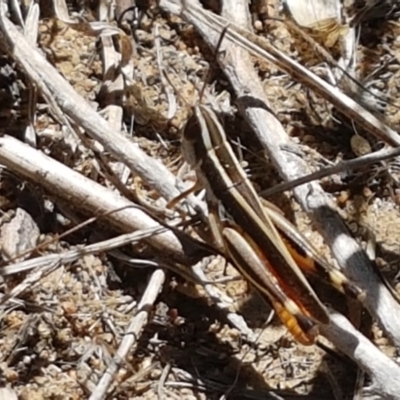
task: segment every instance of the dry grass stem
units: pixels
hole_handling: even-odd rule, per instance
[[[147,287],[139,304],[138,305],[136,313],[128,327],[117,351],[110,364],[98,383],[94,391],[89,398],[89,400],[101,400],[106,398],[108,388],[109,388],[118,370],[123,364],[127,354],[137,343],[140,337],[140,334],[149,319],[149,315],[159,293],[160,292],[166,276],[162,270],[157,270],[152,274]]]
[[[259,194],[265,197],[271,196],[273,194],[293,189],[298,186],[308,183],[315,180],[319,180],[334,174],[338,174],[342,172],[346,172],[364,167],[370,164],[391,159],[400,156],[400,148],[385,148],[372,153],[364,155],[348,161],[343,161],[331,167],[326,168],[287,182],[279,184],[269,189],[264,190]]]

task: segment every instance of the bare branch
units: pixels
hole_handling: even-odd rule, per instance
[[[390,159],[395,157],[400,156],[400,147],[394,148],[385,148],[367,155],[361,156],[349,161],[343,161],[332,167],[329,167],[290,181],[279,184],[271,188],[261,191],[260,195],[264,197],[270,196],[273,194],[291,190],[298,186],[311,182],[315,180],[319,180],[323,178],[331,175],[364,167],[370,164]]]
[[[165,280],[165,276],[163,270],[156,270],[152,275],[149,281],[148,285],[138,306],[137,311],[127,329],[119,347],[111,363],[103,375],[89,399],[92,400],[100,400],[105,399],[108,390],[118,370],[123,364],[128,353],[137,342],[143,329],[148,322],[150,312]]]

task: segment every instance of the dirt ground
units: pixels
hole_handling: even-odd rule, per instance
[[[199,287],[194,286],[172,272],[168,272],[166,281],[136,346],[129,351],[109,390],[108,399],[220,399],[223,395],[231,399],[352,399],[360,372],[350,359],[334,351],[316,346],[301,346],[294,341],[274,316],[270,322],[271,309],[239,279],[216,286],[235,300],[236,310],[259,336],[256,343],[247,342]],[[114,355],[130,322],[153,269],[133,266],[123,258],[143,259],[153,254],[144,246],[126,247],[114,252],[85,256],[75,262],[63,265],[21,295],[1,306],[0,328],[0,385],[12,387],[21,400],[88,398]],[[122,96],[124,132],[148,154],[161,160],[176,174],[181,173],[180,130],[188,120],[188,106],[178,98],[178,110],[172,121],[165,118],[168,107],[155,57],[154,24],[158,25],[162,53],[177,76],[179,94],[189,105],[198,101],[198,90],[205,78],[209,83],[206,89],[215,94],[232,91],[222,73],[215,65],[214,57],[193,28],[175,16],[166,15],[151,1],[144,7],[141,21],[135,32],[135,90]],[[400,246],[399,181],[398,164],[394,161],[381,163],[357,172],[348,172],[323,179],[322,186],[337,203],[343,218],[365,248],[373,236],[381,273],[395,289],[398,285]],[[355,156],[351,143],[355,128],[330,105],[267,63],[254,59],[274,112],[295,142],[300,144],[313,170]],[[0,225],[6,227],[23,210],[37,243],[52,240],[51,244],[31,253],[29,257],[67,251],[117,234],[97,221],[58,240],[59,235],[90,217],[45,192],[39,184],[27,181],[3,168],[0,172]],[[40,50],[77,91],[100,112],[108,105],[99,40],[69,27],[55,18],[48,3],[42,2],[38,44]],[[400,22],[394,9],[391,15],[363,21],[358,52],[358,72],[365,86],[387,100],[381,108],[375,99],[370,104],[389,126],[396,130],[400,128],[399,107],[395,106],[400,88]],[[66,133],[40,95],[34,111],[37,148],[73,169],[107,186],[112,187],[93,152]],[[31,87],[24,74],[7,55],[1,52],[1,106],[0,123],[3,130],[21,139],[29,116],[28,99]],[[266,166],[258,144],[236,109],[234,97],[224,118],[228,135],[258,191],[281,182],[271,166]],[[315,71],[321,62],[284,23],[270,18],[284,16],[276,0],[252,2],[251,10],[255,31],[273,38],[276,46]],[[321,251],[329,257],[328,249],[289,193],[271,198]],[[375,341],[385,353],[397,360],[397,351],[376,327],[366,319],[360,329]],[[220,260],[210,264],[205,271],[210,280],[239,274]],[[324,300],[346,312],[346,301],[323,284],[314,281]],[[79,10],[88,21],[97,21],[97,3],[89,2],[84,4],[70,4],[70,12]],[[21,273],[1,278],[1,291],[6,294],[27,276]],[[18,251],[2,243],[0,265],[5,266]],[[382,145],[364,132],[359,132],[375,150]],[[153,202],[158,196],[143,184],[141,190]],[[127,186],[130,191],[135,185],[134,177],[129,176]],[[109,162],[117,168],[117,159]],[[135,121],[130,133],[133,116]]]

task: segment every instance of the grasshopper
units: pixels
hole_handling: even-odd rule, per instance
[[[224,130],[216,115],[207,105],[194,106],[193,114],[185,128],[182,141],[182,149],[184,157],[190,166],[195,170],[197,177],[196,187],[204,187],[209,208],[210,227],[216,245],[259,293],[270,301],[280,319],[296,340],[305,345],[313,344],[318,333],[318,324],[329,324],[329,316],[325,307],[321,302],[300,269],[327,280],[339,290],[353,297],[361,299],[365,293],[348,280],[339,270],[328,264],[296,228],[271,206],[264,207],[236,157],[228,141]],[[221,216],[220,208],[222,208],[228,217]]]

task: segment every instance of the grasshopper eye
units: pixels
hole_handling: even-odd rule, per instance
[[[201,128],[195,115],[193,115],[189,120],[186,125],[183,131],[181,147],[183,155],[187,163],[193,167],[199,162],[196,152],[196,144],[201,136]]]
[[[186,125],[183,131],[183,135],[182,137],[183,141],[194,142],[195,142],[197,138],[201,135],[201,131],[199,123],[195,115],[193,115],[189,120]]]

